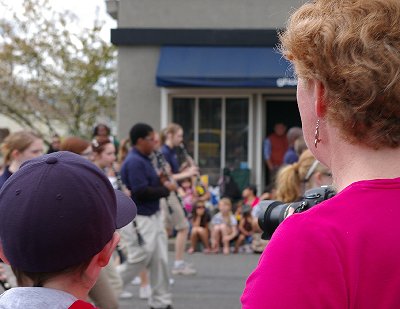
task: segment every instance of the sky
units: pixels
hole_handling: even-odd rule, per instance
[[[116,21],[111,17],[107,14],[106,9],[105,0],[50,0],[53,7],[58,10],[64,10],[66,9],[71,11],[77,15],[83,26],[89,27],[92,23],[95,18],[97,7],[99,10],[99,14],[100,20],[104,20],[106,22],[103,31],[102,36],[106,41],[110,42],[110,29],[116,27]]]
[[[106,9],[105,0],[49,0],[49,2],[55,10],[60,11],[68,10],[72,12],[78,16],[80,22],[83,27],[90,27],[95,19],[97,9],[98,7],[99,19],[105,21],[105,24],[102,32],[102,36],[105,41],[110,42],[110,28],[116,28],[117,24],[116,21],[107,14]],[[7,5],[15,8],[19,8],[24,0],[10,0],[6,1]],[[3,16],[8,13],[1,9],[0,13],[0,17],[4,17]]]

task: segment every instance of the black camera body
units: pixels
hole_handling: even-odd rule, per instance
[[[263,232],[262,239],[269,240],[272,236],[272,235],[281,222],[288,216],[294,213],[300,213],[334,196],[337,192],[330,186],[323,186],[315,188],[306,191],[301,201],[290,203],[285,203],[274,200],[269,200],[261,201],[259,205],[260,209],[260,214],[258,217],[258,223]]]

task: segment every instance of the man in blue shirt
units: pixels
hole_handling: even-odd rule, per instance
[[[138,123],[130,129],[130,137],[133,147],[123,163],[121,170],[122,180],[131,192],[131,196],[137,206],[137,216],[134,223],[125,227],[121,230],[122,246],[127,252],[127,261],[118,268],[125,285],[146,268],[150,271],[150,281],[152,293],[149,299],[150,308],[171,308],[172,301],[169,283],[168,267],[167,237],[161,218],[159,202],[160,198],[169,196],[170,191],[176,190],[176,185],[164,177],[159,177],[156,172],[149,157],[154,150],[155,142],[153,129],[148,124]]]

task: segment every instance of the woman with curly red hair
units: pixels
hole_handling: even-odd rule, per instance
[[[289,21],[287,30],[281,34],[282,50],[284,56],[292,62],[298,77],[297,96],[305,140],[315,157],[332,171],[333,178],[338,194],[303,213],[290,216],[278,228],[264,252],[256,269],[249,277],[241,301],[245,309],[272,308],[400,308],[400,269],[397,264],[400,259],[399,226],[400,206],[400,29],[400,0],[315,0],[304,5],[293,14]]]

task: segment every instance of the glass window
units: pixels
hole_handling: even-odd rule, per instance
[[[217,184],[220,174],[222,166],[221,149],[221,139],[225,144],[225,166],[232,168],[236,168],[246,166],[248,161],[248,130],[249,98],[229,98],[225,99],[225,136],[222,136],[222,112],[223,100],[221,97],[213,98],[204,98],[172,98],[172,121],[181,125],[184,131],[184,143],[190,155],[198,158],[198,162],[201,174],[209,176],[209,183],[213,185]],[[195,147],[194,143],[195,139],[195,131],[198,135],[198,139],[197,156],[194,155]],[[195,129],[196,117],[198,117],[198,130]],[[180,155],[181,164],[184,160],[184,156]],[[198,105],[196,105],[196,100],[198,100]],[[198,111],[194,110],[198,106]]]
[[[226,143],[225,150],[226,148],[225,158],[227,167],[236,168],[247,166],[248,156],[248,126],[249,122],[248,117],[248,98],[226,98],[226,134],[225,139]]]
[[[198,149],[198,161],[201,173],[209,175],[209,183],[216,183],[219,176],[221,165],[221,122],[222,98],[199,98],[199,125],[198,138],[199,142]]]
[[[194,155],[194,122],[195,98],[173,98],[172,103],[173,122],[174,122],[182,126],[184,134],[183,141],[185,147],[189,154],[193,159]],[[177,150],[178,158],[181,164],[186,160],[182,152],[178,151]]]

